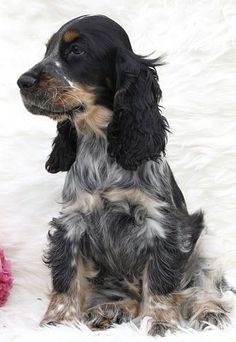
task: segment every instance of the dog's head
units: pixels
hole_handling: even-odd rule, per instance
[[[86,116],[93,109],[92,117],[96,122],[96,107],[103,108],[113,111],[112,117],[105,115],[106,119],[102,120],[98,110],[97,122],[108,125],[106,130],[109,144],[108,152],[123,168],[134,169],[145,160],[158,158],[165,150],[167,125],[165,118],[161,115],[158,105],[161,95],[155,66],[159,64],[159,59],[149,60],[134,54],[127,34],[119,25],[112,20],[104,16],[82,16],[67,23],[56,33],[52,36],[47,45],[46,53],[42,61],[21,76],[18,81],[24,103],[27,109],[34,114],[46,115],[60,121],[67,119],[73,120],[77,118]]]

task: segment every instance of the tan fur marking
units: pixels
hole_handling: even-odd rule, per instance
[[[87,214],[91,212],[96,209],[98,209],[102,207],[102,201],[100,195],[97,193],[89,193],[86,191],[81,191],[79,194],[79,198],[75,200],[72,202],[67,203],[63,208],[63,212],[66,213],[71,212],[75,210],[79,210],[82,212]]]
[[[40,79],[39,84],[38,84],[40,88],[47,90],[51,88],[54,88],[60,86],[60,82],[55,78],[48,76],[43,77],[45,78]]]
[[[104,135],[104,131],[111,120],[112,114],[112,112],[108,109],[104,107],[98,105],[94,105],[87,109],[88,110],[84,113],[79,113],[74,119],[75,127],[76,127],[78,131],[89,131],[94,133],[98,136],[100,135]]]
[[[63,40],[67,43],[69,43],[73,41],[79,37],[80,35],[78,31],[76,30],[69,30],[71,31],[66,31],[63,36]]]
[[[93,278],[97,275],[98,271],[94,267],[94,266],[91,262],[85,261],[80,260],[78,266],[79,282],[80,286],[79,297],[81,311],[84,311],[88,297],[92,294],[92,290],[91,285],[88,280],[89,278]]]
[[[55,121],[59,122],[64,121],[68,119],[68,116],[66,115],[60,114],[56,115],[58,114],[52,114],[50,115],[49,113],[49,117]]]
[[[77,131],[87,131],[95,133],[97,135],[105,135],[104,131],[108,125],[112,118],[112,112],[108,109],[102,106],[95,104],[96,98],[95,92],[95,88],[90,86],[85,86],[78,83],[71,83],[70,87],[63,87],[57,79],[50,77],[45,76],[39,83],[40,88],[47,91],[49,97],[51,97],[50,101],[58,107],[58,111],[69,110],[81,104],[85,107],[85,111],[83,113],[79,112],[74,114],[73,119],[70,115],[62,114],[52,114],[48,113],[48,116],[57,121],[62,121],[69,119],[73,121]],[[50,104],[49,100],[45,101]]]
[[[96,98],[95,92],[95,88],[87,86],[82,85],[78,83],[74,83],[67,91],[60,95],[61,100],[69,107],[73,107],[79,104],[85,105],[85,112],[81,113],[75,114],[73,118],[74,124],[78,131],[89,131],[94,133],[97,135],[104,135],[103,131],[107,126],[111,120],[112,116],[112,112],[108,109],[102,106],[95,104]]]
[[[90,106],[94,105],[96,98],[95,92],[95,88],[90,86],[86,86],[79,83],[73,83],[69,89],[64,93],[64,99],[69,103],[73,104],[77,104],[82,103],[86,105],[86,107],[90,107]]]
[[[135,188],[129,189],[127,190],[116,188],[115,189],[105,192],[103,195],[106,199],[112,202],[129,201],[139,204],[147,205],[152,202],[154,202],[152,199],[147,196],[142,192],[139,189]]]

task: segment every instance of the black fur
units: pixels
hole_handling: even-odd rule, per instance
[[[70,167],[74,163],[76,156],[77,138],[77,134],[75,129],[72,123],[68,120],[57,123],[57,130],[58,134],[54,140],[52,146],[53,148],[48,160],[47,161],[45,166],[48,172],[52,173],[56,173],[60,171],[69,171]]]
[[[182,214],[173,210],[173,215],[166,215],[168,218],[165,223],[168,234],[168,238],[164,240],[156,238],[153,239],[153,245],[149,252],[149,268],[148,266],[149,283],[150,289],[153,294],[167,294],[179,288],[182,279],[185,271],[186,265],[194,249],[196,243],[204,227],[203,214],[201,211],[192,215]]]
[[[58,293],[64,293],[68,291],[72,280],[76,272],[76,268],[71,265],[71,262],[76,256],[73,255],[73,246],[75,242],[70,243],[70,240],[65,238],[66,232],[64,225],[61,224],[59,219],[54,218],[51,223],[52,228],[54,231],[52,235],[49,231],[48,236],[50,243],[47,253],[44,260],[47,265],[51,268],[53,287]]]
[[[115,157],[116,160],[123,168],[135,170],[141,163],[147,160],[155,160],[164,152],[167,139],[167,131],[168,125],[166,120],[161,114],[158,104],[161,97],[161,90],[158,83],[158,77],[156,71],[155,66],[160,65],[160,59],[148,60],[134,54],[133,52],[124,49],[117,51],[116,58],[116,91],[114,99],[113,115],[113,119],[108,128],[108,139],[109,143],[108,152],[110,156]]]

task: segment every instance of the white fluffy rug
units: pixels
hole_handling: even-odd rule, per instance
[[[55,131],[55,123],[46,118],[31,116],[23,107],[16,84],[17,77],[43,57],[45,43],[50,35],[69,19],[84,14],[105,14],[119,22],[127,31],[130,36],[135,52],[145,54],[155,51],[156,55],[165,54],[168,64],[160,68],[159,73],[163,96],[164,115],[168,118],[173,132],[169,139],[168,158],[178,182],[184,193],[190,210],[202,207],[206,214],[207,223],[212,236],[209,248],[223,263],[229,281],[236,286],[236,137],[236,0],[193,1],[123,0],[116,1],[100,0],[73,0],[55,1],[0,0],[0,29],[1,39],[0,76],[1,88],[0,95],[1,107],[0,144],[1,183],[0,210],[0,242],[12,264],[14,276],[14,285],[8,303],[0,309],[0,337],[1,341],[100,341],[151,341],[151,337],[146,337],[144,321],[140,329],[130,324],[122,325],[101,333],[94,333],[84,327],[80,330],[67,327],[39,328],[38,324],[47,306],[47,296],[50,286],[49,272],[41,261],[50,219],[58,213],[60,196],[65,174],[50,175],[43,169]],[[163,341],[236,341],[236,321],[233,317],[233,326],[223,331],[212,331],[196,332],[188,330],[164,337]]]

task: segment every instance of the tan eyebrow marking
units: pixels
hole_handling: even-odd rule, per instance
[[[79,32],[75,30],[69,30],[71,31],[66,31],[63,36],[63,40],[67,43],[71,42],[77,38],[79,37]]]

